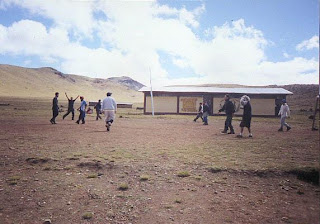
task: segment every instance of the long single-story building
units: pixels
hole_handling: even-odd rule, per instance
[[[293,93],[282,88],[231,88],[209,87],[193,87],[195,86],[179,87],[169,86],[167,87],[153,88],[152,92],[154,105],[154,114],[197,114],[200,102],[206,102],[211,110],[211,115],[217,115],[219,109],[224,105],[224,95],[229,93],[231,100],[235,105],[236,110],[235,114],[238,115],[242,114],[242,110],[240,110],[240,104],[239,102],[242,95],[247,95],[251,98],[252,112],[253,116],[276,116],[280,108],[282,99],[286,99],[286,95],[292,95]],[[142,87],[139,91],[144,93],[144,114],[151,114],[152,112],[150,87]]]

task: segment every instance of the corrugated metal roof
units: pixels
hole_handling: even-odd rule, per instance
[[[184,92],[193,93],[220,93],[227,94],[225,93],[232,94],[274,94],[285,95],[289,95],[293,94],[293,93],[289,91],[282,88],[231,88],[209,87],[197,87],[191,86],[193,87],[159,87],[153,88],[153,92],[163,92],[180,93]],[[150,87],[144,87],[139,90],[141,92],[150,92]]]

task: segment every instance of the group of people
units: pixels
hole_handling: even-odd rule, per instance
[[[96,120],[102,119],[100,115],[103,112],[105,116],[105,120],[107,131],[110,131],[111,126],[114,121],[117,108],[116,102],[112,96],[111,98],[112,93],[108,92],[106,97],[103,101],[99,100],[97,104],[93,107],[96,111]],[[250,96],[245,95],[240,98],[240,104],[243,109],[243,113],[242,118],[240,125],[240,133],[236,136],[242,139],[243,135],[244,128],[247,128],[249,133],[249,137],[253,137],[251,130],[251,126],[252,110],[250,102]],[[224,98],[225,102],[222,108],[218,112],[220,113],[224,111],[226,115],[225,125],[223,131],[220,132],[223,134],[236,134],[232,125],[232,121],[235,111],[235,107],[233,103],[232,103],[228,94],[226,94]],[[288,132],[291,128],[286,122],[286,118],[290,116],[290,110],[288,105],[283,98],[281,107],[278,114],[280,117],[280,127],[278,131],[283,131],[284,125],[287,129]],[[206,102],[200,103],[197,116],[193,121],[196,122],[200,117],[202,120],[204,125],[208,125],[208,118],[210,111],[208,104]],[[83,96],[79,96],[81,101],[80,106],[77,110],[80,112],[78,120],[75,122],[79,125],[80,121],[85,125],[85,120],[87,104]],[[59,113],[58,98],[60,93],[56,92],[52,104],[53,117],[50,120],[51,124],[56,124],[56,118]],[[63,120],[72,112],[72,120],[74,120],[74,102],[78,99],[79,95],[74,99],[68,96],[66,92],[65,94],[68,100],[68,109],[67,113],[63,115]]]
[[[240,125],[240,132],[237,137],[242,139],[243,135],[244,128],[247,128],[249,133],[249,137],[253,137],[251,130],[251,126],[252,110],[250,102],[250,97],[246,95],[241,97],[240,102],[241,108],[243,108],[243,112],[242,119]],[[224,97],[225,102],[222,108],[218,112],[219,114],[224,111],[226,115],[224,130],[220,132],[223,134],[236,134],[232,125],[232,119],[234,115],[235,111],[235,105],[231,102],[230,97],[227,93]],[[281,107],[278,114],[280,117],[280,129],[277,131],[283,131],[283,127],[284,125],[287,129],[288,132],[291,128],[285,121],[287,117],[290,117],[290,110],[288,105],[283,98]],[[202,103],[204,104],[200,103],[197,116],[193,121],[196,122],[200,117],[202,120],[204,125],[208,125],[208,120],[207,118],[209,114],[209,108],[206,102]]]
[[[93,107],[96,111],[96,120],[101,119],[100,113],[104,113],[105,117],[105,120],[107,131],[110,131],[111,126],[114,121],[116,112],[117,110],[117,105],[115,100],[112,96],[111,98],[112,93],[108,92],[106,97],[103,101],[99,100],[97,104]],[[77,110],[80,112],[78,120],[76,122],[77,124],[81,124],[79,123],[85,124],[86,110],[88,105],[83,96],[80,96],[80,101],[81,101],[80,106]],[[59,110],[58,101],[59,94],[60,93],[56,92],[52,102],[52,109],[53,115],[51,119],[50,120],[51,124],[56,124],[56,118],[59,114]],[[65,93],[66,96],[68,100],[68,108],[67,113],[63,115],[63,119],[65,119],[71,112],[72,116],[72,120],[74,120],[75,111],[74,108],[74,103],[77,99],[79,96],[79,94],[74,100],[73,97],[68,97],[67,93]]]

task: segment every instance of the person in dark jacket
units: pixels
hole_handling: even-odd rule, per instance
[[[53,116],[50,120],[51,124],[56,124],[56,121],[55,120],[59,113],[59,109],[58,102],[59,93],[57,92],[56,92],[52,102],[52,108]]]
[[[69,100],[69,98],[66,92],[65,93],[65,94],[68,100],[68,110],[66,114],[64,116],[63,114],[63,119],[66,119],[64,118],[70,114],[68,113],[72,113],[72,120],[74,120],[74,103],[77,99],[79,96],[79,95],[73,100],[72,96]]]
[[[230,128],[230,132],[227,134],[235,134],[234,129],[232,125],[232,121],[233,115],[235,111],[234,104],[230,101],[230,97],[227,93],[224,98],[225,102],[223,106],[219,111],[219,113],[223,111],[225,111],[226,115],[226,118],[224,130],[220,133],[226,134],[228,130],[228,128]]]
[[[96,120],[101,119],[102,119],[100,115],[101,113],[101,101],[100,98],[98,102],[94,107],[95,110],[96,108]]]
[[[204,121],[203,125],[208,125],[208,119],[209,111],[210,113],[209,107],[206,102],[204,102],[203,107],[203,123]]]
[[[237,135],[237,137],[242,138],[244,127],[247,127],[249,132],[249,137],[253,137],[251,131],[251,124],[252,110],[250,102],[250,100],[249,96],[245,95],[243,96],[242,96],[240,100],[240,104],[243,108],[244,111],[243,112],[242,120],[240,124],[240,126],[241,130],[239,135]]]
[[[202,121],[204,121],[203,118],[203,106],[201,102],[199,105],[198,113],[195,119],[194,118],[194,122],[196,122],[198,118],[201,118]]]

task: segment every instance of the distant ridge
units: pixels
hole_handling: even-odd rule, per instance
[[[137,103],[143,102],[143,94],[137,91],[139,89],[144,85],[126,76],[120,77],[114,77],[107,79],[99,79],[83,76],[63,73],[52,67],[32,68],[27,68],[16,66],[0,64],[0,96],[11,97],[34,97],[51,98],[55,92],[60,92],[61,99],[65,99],[64,92],[67,92],[69,96],[83,95],[87,100],[95,100],[104,98],[107,92],[112,92],[114,97],[119,101]]]

